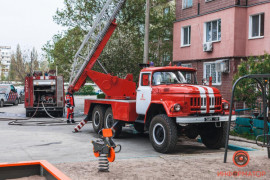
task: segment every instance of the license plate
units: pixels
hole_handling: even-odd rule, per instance
[[[210,122],[215,121],[213,122],[218,121],[219,121],[219,117],[205,117],[205,121],[208,122]]]

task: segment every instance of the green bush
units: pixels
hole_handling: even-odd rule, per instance
[[[97,97],[99,99],[104,99],[105,98],[105,94],[98,94]]]
[[[90,85],[86,85],[82,87],[79,91],[74,94],[75,95],[96,95],[95,91],[94,93],[94,88]]]

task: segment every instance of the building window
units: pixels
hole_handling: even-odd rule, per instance
[[[205,23],[205,41],[208,42],[213,42],[220,41],[221,39],[221,19],[217,20],[208,22]]]
[[[183,0],[182,3],[182,9],[183,9],[187,8],[192,7],[193,3],[193,0]]]
[[[249,30],[249,37],[252,38],[259,38],[264,36],[264,13],[260,14],[250,16],[250,21],[249,25],[250,23]]]
[[[166,62],[170,62],[171,61],[171,57],[169,53],[167,52],[163,54],[163,61]]]
[[[182,34],[181,37],[181,45],[182,47],[186,46],[190,46],[191,38],[191,26],[185,26],[187,27],[182,27],[181,34]]]
[[[207,62],[205,63],[204,64],[204,78],[208,81],[209,81],[209,77],[212,77],[212,84],[215,85],[221,85],[221,72],[217,72],[216,70],[216,66],[215,62]]]

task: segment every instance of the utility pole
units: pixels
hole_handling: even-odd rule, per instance
[[[143,63],[146,64],[148,62],[149,58],[149,34],[150,18],[150,0],[146,0],[146,5],[145,20],[145,31],[144,46],[144,56]]]

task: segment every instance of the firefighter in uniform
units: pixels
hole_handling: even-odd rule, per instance
[[[74,118],[74,110],[75,104],[73,94],[73,92],[71,88],[68,88],[68,91],[65,98],[66,99],[65,103],[66,101],[67,113],[67,123],[70,123],[70,119],[71,119],[71,122],[74,123],[75,123]]]

